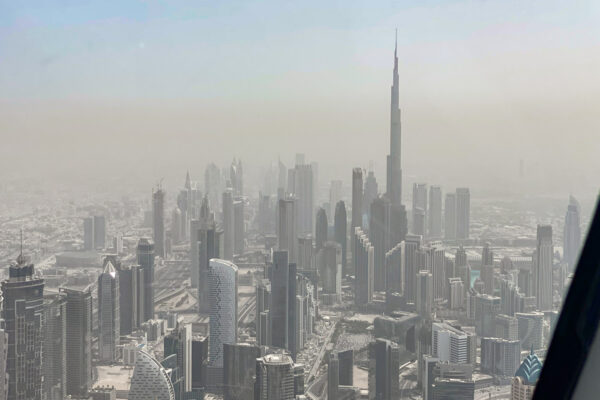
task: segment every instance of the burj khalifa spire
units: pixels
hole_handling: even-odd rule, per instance
[[[396,43],[394,53],[393,83],[391,87],[390,133],[390,153],[387,158],[387,183],[386,190],[392,205],[397,206],[401,205],[402,178],[401,159],[401,129],[399,99],[399,79],[398,68],[397,45],[397,30],[396,33]]]
[[[402,204],[402,180],[401,157],[401,129],[399,99],[399,82],[397,48],[397,30],[394,57],[393,82],[391,88],[390,130],[390,152],[387,158],[387,177],[386,196],[389,200],[391,204],[390,223],[390,244],[393,246],[405,239],[407,231],[407,221],[405,208]]]

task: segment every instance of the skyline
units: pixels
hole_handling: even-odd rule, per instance
[[[250,177],[279,156],[289,165],[295,152],[303,152],[331,175],[322,178],[351,180],[347,172],[359,162],[364,169],[372,159],[378,181],[384,185],[388,140],[389,78],[394,29],[398,26],[399,102],[403,111],[404,147],[412,150],[403,153],[404,197],[413,181],[471,186],[484,193],[498,185],[519,194],[518,163],[525,161],[526,187],[536,194],[581,193],[585,197],[596,193],[594,171],[598,170],[595,109],[600,80],[595,72],[600,64],[596,52],[599,11],[590,1],[568,8],[554,1],[521,5],[441,1],[397,6],[386,4],[375,10],[352,2],[347,8],[336,5],[320,10],[261,2],[257,4],[185,7],[176,3],[163,18],[164,7],[156,3],[75,7],[51,2],[35,9],[8,3],[2,4],[0,51],[6,57],[0,68],[0,132],[6,143],[0,151],[0,176],[10,180],[25,176],[71,179],[71,162],[77,162],[92,180],[99,177],[94,168],[109,155],[120,162],[103,166],[105,172],[135,174],[144,165],[144,186],[165,176],[170,187],[181,170],[189,169],[198,178],[208,162],[227,163],[235,156],[243,159]],[[343,136],[346,158],[333,161],[327,156]],[[470,174],[475,164],[481,177]],[[26,148],[29,162],[21,162]],[[556,159],[578,161],[562,163]]]

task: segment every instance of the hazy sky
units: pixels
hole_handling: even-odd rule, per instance
[[[7,180],[23,175],[46,179],[88,177],[142,177],[144,185],[166,176],[174,190],[188,167],[199,180],[208,161],[224,164],[235,156],[244,159],[250,172],[280,157],[289,165],[295,152],[304,152],[309,160],[319,161],[322,180],[350,179],[352,166],[366,166],[373,159],[381,190],[385,184],[384,164],[389,144],[389,104],[393,62],[394,28],[398,28],[405,198],[413,179],[452,187],[465,184],[484,192],[495,184],[517,192],[525,187],[556,194],[596,192],[600,178],[600,1],[301,1],[168,1],[118,1],[84,4],[80,1],[0,1],[0,179]],[[525,160],[526,179],[518,183],[518,159]]]

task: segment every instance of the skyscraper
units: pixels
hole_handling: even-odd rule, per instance
[[[336,242],[329,241],[324,243],[324,244],[317,254],[317,263],[319,271],[320,286],[322,287],[324,294],[329,294],[336,295],[337,301],[341,300],[342,263],[341,260],[341,246]]]
[[[351,232],[354,233],[356,227],[362,227],[363,203],[364,190],[363,192],[363,174],[361,168],[354,168],[352,172],[352,209],[351,228]]]
[[[143,297],[144,273],[139,265],[123,266],[118,268],[119,282],[119,287],[120,335],[128,335],[140,325],[140,321],[143,316]]]
[[[328,235],[328,221],[326,212],[323,208],[319,208],[317,212],[316,219],[315,236],[315,240],[316,252],[318,253],[323,246],[326,241],[327,243]]]
[[[66,390],[68,395],[79,396],[85,396],[92,384],[92,297],[89,289],[84,291],[63,288],[60,292],[66,295],[67,326],[66,335],[67,348],[66,359]]]
[[[8,344],[8,335],[5,328],[4,321],[0,321],[1,322],[0,327],[0,397],[6,400],[8,393],[8,383],[7,366]]]
[[[429,204],[428,227],[428,231],[429,237],[434,238],[441,238],[442,230],[442,194],[440,186],[430,186],[429,193]]]
[[[95,248],[94,237],[94,217],[88,217],[83,220],[84,243],[84,250],[92,250]]]
[[[553,257],[552,226],[548,225],[538,225],[537,230],[537,242],[534,266],[534,280],[535,294],[537,301],[537,308],[542,311],[548,311],[552,310],[553,302],[553,278],[552,280]]]
[[[348,255],[347,250],[347,216],[345,204],[341,199],[335,206],[334,227],[334,240],[339,243],[342,249],[342,274],[348,274],[349,272],[347,268],[347,259]]]
[[[44,327],[43,360],[43,372],[44,376],[43,391],[46,400],[63,400],[66,395],[66,347],[67,343],[66,336],[67,323],[66,318],[66,297],[60,293],[44,297],[44,318],[45,322]],[[4,331],[2,330],[0,339],[4,339]]]
[[[577,260],[581,244],[580,212],[580,206],[576,199],[572,196],[570,196],[568,208],[565,217],[563,244],[564,253],[563,258],[570,270],[574,270]]]
[[[221,174],[219,168],[213,163],[209,163],[206,167],[204,177],[205,193],[209,198],[212,209],[220,209],[220,195],[222,191],[222,185]]]
[[[153,288],[154,276],[154,260],[155,256],[154,249],[154,244],[144,237],[139,239],[136,251],[137,263],[143,271],[143,276],[144,280],[143,287],[143,317],[142,321],[146,321],[154,318],[154,292]]]
[[[165,259],[165,243],[164,210],[165,193],[159,185],[156,190],[154,190],[152,195],[153,203],[153,237],[155,248],[155,254]]]
[[[297,198],[297,225],[299,233],[313,233],[314,210],[313,212],[314,193],[313,170],[311,165],[296,165],[295,185],[295,189],[294,193]]]
[[[411,235],[407,235],[405,239],[404,250],[404,275],[402,279],[404,283],[404,289],[406,302],[415,304],[416,294],[416,279],[419,269],[417,266],[417,251],[419,251],[421,243],[421,236]]]
[[[294,391],[294,363],[290,356],[283,354],[269,354],[256,360],[255,400],[292,400],[295,398]]]
[[[175,400],[175,393],[169,376],[163,366],[152,356],[143,350],[139,350],[137,355],[128,396],[128,400],[146,400],[150,399],[157,400]]]
[[[245,231],[244,208],[244,203],[243,198],[238,198],[233,202],[234,220],[234,253],[239,255],[243,254],[245,247]]]
[[[354,349],[349,349],[347,350],[338,352],[339,368],[339,384],[346,386],[352,386],[353,384],[354,353]]]
[[[442,361],[446,361],[452,363],[468,363],[468,353],[469,341],[467,333],[453,327],[446,323],[432,323],[432,355]]]
[[[419,216],[427,216],[427,208],[428,204],[427,199],[427,184],[423,183],[413,183],[412,204],[412,216],[413,222],[411,231],[415,234],[424,236],[426,232],[423,230],[426,226],[425,222],[425,218],[421,219],[420,220]]]
[[[230,181],[234,196],[243,196],[244,193],[243,188],[243,171],[241,159],[236,160],[235,157],[230,168]]]
[[[432,242],[429,246],[425,248],[426,254],[426,265],[428,270],[432,273],[433,281],[433,296],[434,300],[443,299],[446,297],[446,286],[447,282],[446,277],[446,264],[445,251],[440,242]]]
[[[98,276],[98,307],[99,357],[101,361],[108,362],[113,362],[117,360],[117,354],[120,338],[120,313],[119,306],[120,302],[119,297],[119,277],[116,269],[110,260],[106,261],[103,273]]]
[[[238,271],[237,266],[227,260],[211,259],[208,271],[209,301],[209,326],[210,332],[209,355],[209,362],[210,380],[217,384],[222,384],[223,352],[223,344],[227,343],[232,344],[237,342],[237,327],[238,319],[237,315]]]
[[[224,400],[241,400],[252,399],[254,394],[254,385],[256,374],[256,361],[260,356],[260,347],[246,343],[240,343],[236,344],[223,344],[224,360],[223,372]]]
[[[445,197],[444,212],[444,238],[447,240],[452,240],[456,239],[456,193],[447,193]]]
[[[433,281],[432,274],[426,270],[420,270],[416,277],[416,300],[415,304],[417,313],[423,318],[430,318],[433,304]]]
[[[222,210],[223,216],[223,227],[224,249],[224,253],[223,258],[227,260],[233,260],[235,226],[234,221],[233,197],[231,188],[222,193],[222,202],[223,206]]]
[[[391,204],[386,197],[380,197],[372,201],[369,225],[369,237],[374,249],[374,289],[377,291],[384,291],[386,287],[385,278],[385,255],[390,249],[390,216]]]
[[[277,246],[278,250],[287,250],[289,262],[297,262],[298,244],[298,233],[297,222],[296,199],[292,198],[287,199],[280,199],[278,204],[277,237]]]
[[[392,400],[400,398],[399,377],[399,368],[400,364],[399,360],[400,354],[398,346],[394,343],[388,340],[378,338],[375,342],[371,342],[368,349],[369,357],[368,390],[370,400]]]
[[[367,236],[360,227],[356,227],[354,233],[354,249],[353,262],[355,269],[355,281],[354,296],[356,305],[363,306],[372,302],[374,287],[374,249]]]
[[[33,276],[34,267],[21,253],[17,259],[9,268],[9,278],[1,283],[3,299],[2,317],[5,321],[8,338],[7,367],[8,379],[8,400],[31,399],[41,399],[42,391],[42,352],[44,308],[43,299],[44,280]]]
[[[371,205],[374,200],[377,199],[379,193],[378,184],[374,172],[371,167],[368,173],[365,182],[363,202],[363,214],[367,214],[370,219],[371,211]]]
[[[331,352],[329,356],[327,371],[327,400],[338,400],[339,378],[339,361],[337,353]]]
[[[106,221],[105,216],[101,215],[96,215],[98,216],[94,216],[94,249],[104,249],[106,246]]]
[[[177,398],[184,398],[185,393],[192,391],[192,328],[191,324],[178,323],[176,327],[165,337],[163,342],[164,358],[175,355],[176,361],[176,367],[172,374],[172,381]]]
[[[272,255],[271,280],[271,294],[270,298],[271,302],[269,308],[271,339],[271,346],[287,349],[289,340],[288,336],[289,310],[288,302],[289,300],[288,289],[290,272],[288,258],[288,253],[285,251],[274,251]]]
[[[391,88],[390,133],[390,153],[387,158],[387,184],[386,188],[387,194],[393,206],[397,206],[401,204],[402,192],[401,146],[401,112],[399,106],[399,80],[397,50],[397,41],[394,52],[394,58],[393,81]]]
[[[469,238],[470,224],[470,192],[468,188],[456,188],[456,238],[460,240]]]

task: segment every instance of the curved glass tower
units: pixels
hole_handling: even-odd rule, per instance
[[[170,379],[166,371],[159,362],[143,350],[140,350],[138,353],[131,382],[128,399],[131,400],[146,400],[150,399],[157,400],[175,400],[175,393]]]

